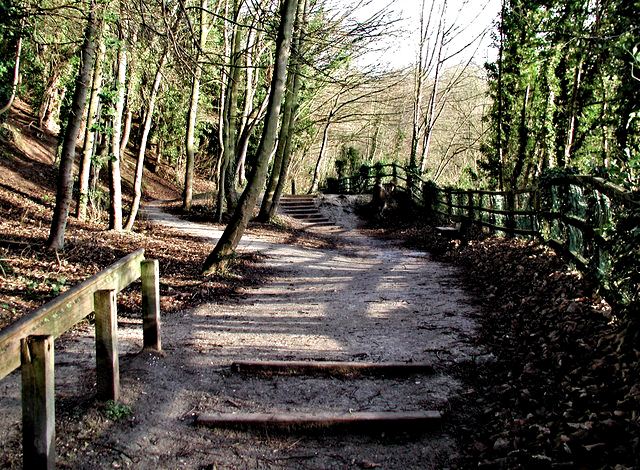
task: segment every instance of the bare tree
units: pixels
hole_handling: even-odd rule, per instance
[[[191,208],[193,193],[193,185],[195,162],[195,130],[197,122],[198,107],[200,95],[200,88],[202,76],[203,66],[200,62],[202,56],[206,48],[207,37],[213,27],[213,23],[209,21],[208,4],[207,0],[201,0],[199,46],[196,52],[194,75],[192,81],[190,104],[188,113],[186,134],[185,141],[186,159],[185,166],[185,177],[183,195],[183,209],[189,211]],[[219,0],[216,8],[213,14],[218,14],[222,1]]]
[[[158,64],[148,100],[146,113],[139,146],[136,168],[133,186],[134,191],[132,204],[125,228],[128,231],[132,229],[138,212],[142,195],[142,182],[145,158],[148,140],[151,130],[158,94],[163,76],[163,70],[168,59],[170,51],[170,43],[165,41],[162,54]],[[170,27],[168,19],[163,10],[163,16],[164,22],[167,26],[167,36],[172,36],[178,28],[181,16],[181,11],[175,6],[170,16],[174,18]]]
[[[270,42],[265,41],[265,32],[260,29],[261,15],[254,15],[247,35],[244,55],[245,81],[244,104],[238,128],[238,137],[236,147],[236,158],[235,179],[238,185],[243,185],[245,181],[245,170],[248,147],[250,138],[257,124],[264,116],[268,102],[269,93],[268,88],[262,100],[256,103],[256,97],[262,77],[259,67],[264,56],[268,55]],[[265,7],[268,0],[263,0],[259,6],[261,10]],[[272,64],[266,64],[262,66],[268,67]],[[268,58],[264,61],[269,63]]]
[[[237,195],[235,189],[235,160],[237,144],[238,120],[238,96],[240,89],[240,78],[242,67],[242,33],[238,24],[241,5],[240,0],[234,0],[232,7],[228,45],[229,55],[229,68],[226,79],[226,91],[222,118],[222,158],[218,180],[218,201],[215,219],[221,223],[225,199],[227,204],[227,211],[234,211],[237,200]]]
[[[110,178],[109,182],[110,194],[109,229],[118,231],[122,231],[122,199],[121,176],[121,153],[120,155],[122,121],[124,110],[125,90],[125,86],[127,71],[127,57],[125,44],[126,32],[128,29],[128,21],[124,20],[118,26],[118,36],[119,40],[116,63],[116,73],[115,84],[116,94],[115,109],[112,118],[112,130],[110,146],[111,150],[111,157],[109,160],[109,170]],[[122,14],[123,1],[120,4]]]
[[[480,156],[480,146],[486,136],[486,126],[482,119],[489,102],[487,94],[486,77],[481,67],[468,67],[463,80],[458,80],[458,85],[452,88],[433,133],[432,151],[429,160],[430,170],[429,177],[436,182],[445,181],[451,184],[457,184],[461,173],[466,168],[474,168],[476,159]],[[448,81],[457,79],[459,71],[457,66],[452,68],[444,70],[442,79],[444,86],[448,88]]]
[[[124,122],[121,139],[120,148],[120,154],[124,155],[127,146],[129,142],[132,127],[133,115],[133,109],[135,105],[134,96],[136,85],[136,81],[131,77],[130,77],[127,84],[126,95],[126,100],[124,116]],[[137,30],[132,30],[131,44],[136,44],[138,37]],[[133,54],[130,54],[132,57],[129,61],[128,69],[133,69],[135,62],[133,58]]]
[[[296,115],[300,90],[302,83],[301,71],[302,67],[301,60],[302,54],[301,47],[304,41],[304,34],[308,12],[308,0],[300,0],[298,7],[298,14],[294,28],[294,37],[292,45],[292,63],[290,67],[281,128],[271,174],[268,183],[262,202],[258,220],[267,222],[272,218],[278,205],[287,177],[292,150],[292,140],[296,125]]]
[[[144,165],[147,143],[150,132],[159,88],[162,77],[162,71],[166,63],[169,51],[168,46],[165,46],[164,51],[158,64],[150,95],[149,96],[147,110],[143,127],[141,141],[139,148],[133,187],[134,189],[134,196],[128,218],[124,228],[126,231],[130,231],[133,227],[136,218],[140,203],[142,194],[142,182]]]
[[[450,80],[443,89],[442,73],[447,63],[462,56],[467,51],[473,48],[478,48],[486,30],[468,39],[461,44],[456,44],[465,34],[473,20],[463,25],[460,19],[463,9],[470,8],[470,2],[464,0],[453,19],[449,19],[449,0],[422,0],[420,14],[420,30],[417,59],[415,67],[414,111],[410,159],[409,164],[422,173],[426,170],[430,148],[436,123],[444,108],[447,97],[462,78],[473,59],[473,55],[468,56],[464,67],[460,68],[458,79]],[[429,79],[431,81],[426,109],[423,109],[424,89]],[[476,19],[485,7],[485,3],[477,9]]]
[[[0,115],[1,115],[8,111],[11,107],[14,101],[19,82],[20,74],[20,64],[22,52],[22,46],[23,40],[22,29],[24,20],[21,21],[21,26],[16,48],[13,77],[11,88],[11,92],[7,102],[0,110]]]
[[[315,193],[318,189],[325,160],[329,137],[329,131],[331,126],[339,122],[347,122],[367,119],[378,115],[369,111],[366,106],[376,100],[390,99],[388,95],[397,83],[403,79],[395,74],[374,75],[357,72],[347,76],[343,81],[332,86],[333,94],[330,99],[325,101],[332,103],[325,115],[322,124],[322,138],[310,188],[309,193]]]

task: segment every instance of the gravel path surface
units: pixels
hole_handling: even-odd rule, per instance
[[[467,392],[446,372],[452,363],[469,360],[480,354],[471,343],[476,327],[473,317],[479,313],[462,288],[455,268],[432,261],[427,253],[408,251],[393,243],[368,238],[352,228],[333,232],[342,239],[340,249],[330,250],[276,244],[244,238],[239,250],[261,251],[274,269],[274,276],[258,287],[248,288],[230,301],[206,304],[163,318],[162,333],[164,355],[135,354],[141,343],[140,325],[120,325],[122,401],[132,413],[118,421],[105,420],[100,411],[88,411],[79,417],[63,416],[66,440],[58,437],[62,468],[104,468],[169,469],[180,468],[281,469],[360,468],[409,469],[445,468],[456,452],[454,437],[441,430],[415,433],[386,429],[354,434],[328,432],[275,434],[254,430],[215,430],[193,424],[198,413],[404,411],[439,410],[446,421],[452,396]],[[391,362],[431,362],[437,373],[403,378],[259,377],[234,373],[230,369],[231,361],[256,359]],[[194,243],[213,242],[221,234],[202,224],[187,223],[163,212],[159,203],[145,206],[146,218],[194,238]],[[91,381],[92,354],[92,331],[88,328],[85,335],[64,343],[59,359],[86,368],[78,387]],[[62,369],[57,380],[62,388],[72,381]],[[0,409],[17,402],[10,398],[0,400]],[[18,393],[15,389],[3,383],[5,393]]]

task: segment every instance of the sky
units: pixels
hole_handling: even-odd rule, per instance
[[[401,30],[398,37],[392,37],[385,41],[388,50],[383,53],[375,52],[366,55],[362,62],[384,64],[391,68],[401,68],[415,63],[418,47],[418,43],[421,0],[369,0],[367,4],[357,12],[356,16],[361,20],[390,4],[390,18],[400,18],[396,25]],[[446,25],[455,24],[464,29],[452,44],[451,50],[458,49],[490,27],[498,16],[502,0],[426,0],[428,10],[432,1],[436,3],[436,10],[441,7],[443,1],[447,1]],[[487,33],[475,54],[474,61],[481,65],[487,61],[495,60],[497,52],[491,45],[491,35]],[[469,58],[476,48],[472,47],[462,55],[456,58],[455,62],[460,62]]]

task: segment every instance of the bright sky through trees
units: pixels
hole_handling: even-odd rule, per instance
[[[396,19],[396,31],[391,31],[381,46],[382,50],[371,51],[360,62],[369,65],[374,63],[389,69],[403,68],[415,62],[418,48],[420,9],[423,0],[365,0],[354,4],[362,4],[354,13],[355,17],[361,20],[368,18],[378,11],[387,7],[387,18]],[[433,0],[435,2],[434,11],[441,11],[443,2],[447,3],[446,25],[455,25],[460,33],[452,43],[449,53],[463,47],[474,38],[486,33],[478,47],[470,47],[455,61],[460,62],[469,58],[471,54],[475,54],[474,62],[480,65],[487,61],[495,60],[497,53],[496,49],[492,47],[491,30],[500,10],[500,0]],[[433,1],[427,0],[425,8],[427,12]],[[335,1],[340,4],[346,9],[347,2]]]

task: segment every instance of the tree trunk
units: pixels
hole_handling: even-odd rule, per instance
[[[417,162],[418,146],[421,139],[422,128],[420,124],[422,109],[422,99],[425,76],[426,77],[424,51],[426,46],[428,33],[434,2],[432,2],[431,11],[428,17],[426,26],[424,12],[425,4],[425,0],[422,0],[420,10],[420,38],[418,46],[418,59],[416,65],[414,87],[413,118],[411,147],[409,159],[409,166],[413,168],[417,168]]]
[[[575,142],[578,114],[577,103],[581,85],[583,68],[583,58],[581,57],[576,68],[573,84],[572,96],[569,105],[569,117],[568,121],[566,143],[564,149],[564,160],[569,164],[572,162],[573,148]]]
[[[223,216],[224,212],[225,190],[226,180],[227,182],[226,174],[228,170],[228,167],[225,160],[224,161],[224,156],[221,156],[220,161],[220,165],[218,171],[218,188],[216,200],[216,213],[214,219],[217,223],[221,223]]]
[[[127,146],[129,142],[131,131],[132,125],[133,113],[131,109],[129,104],[127,103],[126,107],[126,111],[124,119],[121,144],[120,145],[120,154],[124,155]],[[131,79],[127,88],[126,97],[127,95],[127,101],[131,95],[132,90]]]
[[[135,221],[139,207],[142,194],[142,182],[145,156],[147,143],[151,128],[156,101],[162,77],[162,70],[166,62],[168,55],[169,49],[167,46],[158,65],[148,103],[148,111],[146,115],[139,152],[136,165],[136,169],[134,183],[134,196],[131,208],[125,227],[125,231],[130,231]]]
[[[225,126],[225,137],[224,158],[226,167],[224,187],[225,189],[224,193],[226,201],[228,213],[232,213],[235,209],[238,197],[236,190],[235,174],[238,138],[238,100],[240,85],[240,78],[242,67],[240,60],[243,54],[242,50],[241,33],[240,28],[236,27],[233,38],[233,46],[231,60],[231,68],[229,76],[230,81],[228,87]]]
[[[107,162],[110,147],[109,143],[110,141],[108,136],[101,134],[97,140],[95,154],[95,162],[91,165],[90,169],[89,196],[88,200],[89,208],[97,209],[97,203],[96,192],[100,179],[100,173],[106,160]]]
[[[131,102],[134,92],[135,80],[130,79],[127,85],[126,94],[126,113],[122,112],[125,115],[121,141],[120,146],[120,156],[124,155],[127,146],[129,142],[132,126],[133,112],[131,108]],[[132,36],[131,41],[134,45],[137,41],[137,34],[135,31]],[[133,70],[133,63],[129,63],[128,68]]]
[[[268,179],[267,187],[263,197],[260,211],[257,220],[263,222],[268,222],[271,217],[271,210],[273,203],[273,199],[282,167],[284,156],[284,150],[290,128],[291,117],[292,83],[295,72],[292,70],[288,77],[288,81],[287,92],[284,103],[284,108],[277,146],[272,166],[271,173]]]
[[[223,36],[225,52],[225,57],[229,57],[229,69],[226,77],[223,69],[221,80],[221,95],[219,121],[219,138],[221,151],[218,162],[217,177],[217,195],[216,210],[214,219],[217,223],[221,223],[224,212],[224,206],[227,180],[227,174],[229,166],[228,151],[228,135],[229,131],[228,114],[229,95],[230,91],[231,81],[230,77],[233,72],[233,60],[236,26],[238,10],[237,6],[237,0],[233,0],[232,11],[230,14],[229,10],[230,6],[228,0],[225,5],[225,19],[232,15],[233,21],[225,21],[224,26]]]
[[[505,27],[506,5],[506,0],[501,0],[501,4],[500,23],[498,28],[499,32],[499,36],[497,68],[497,108],[496,131],[496,156],[498,187],[501,192],[504,188],[504,160],[503,137],[504,109],[504,94],[503,77],[505,37],[504,31]]]
[[[530,90],[530,85],[527,85],[523,99],[523,101],[520,119],[518,155],[514,167],[510,180],[510,189],[513,190],[517,189],[518,185],[518,179],[520,178],[526,159],[527,154],[528,132],[526,121]]]
[[[125,49],[122,47],[118,50],[117,59],[117,75],[116,86],[118,90],[118,96],[115,105],[115,115],[113,119],[113,132],[111,138],[111,157],[109,161],[110,175],[110,214],[109,229],[118,231],[122,231],[122,207],[121,174],[120,168],[121,160],[120,149],[122,120],[124,108],[125,90],[125,85],[127,69],[127,58]],[[125,35],[121,28],[120,40],[124,40]],[[123,24],[122,29],[127,27]]]
[[[85,137],[79,175],[79,190],[77,204],[76,217],[83,221],[86,217],[88,198],[90,171],[95,144],[95,137],[96,133],[93,128],[97,120],[97,116],[99,107],[99,93],[102,86],[104,57],[106,52],[106,45],[102,39],[100,42],[95,64],[91,96],[90,96]]]
[[[269,221],[274,216],[287,181],[292,155],[292,146],[293,136],[296,125],[295,113],[300,89],[302,82],[298,74],[294,83],[294,101],[296,104],[296,108],[294,108],[288,131],[285,140],[282,163],[278,180],[269,210],[267,216]],[[292,193],[295,193],[295,191],[292,186]]]
[[[185,141],[186,162],[185,163],[185,174],[183,196],[183,209],[190,212],[191,208],[193,193],[193,185],[195,161],[195,130],[197,122],[197,113],[200,90],[200,83],[202,71],[200,63],[197,63],[194,78],[193,76],[190,104],[187,120],[187,129]]]
[[[302,82],[300,74],[300,55],[304,25],[306,21],[307,9],[307,0],[300,0],[298,7],[298,13],[294,27],[295,31],[291,49],[294,62],[290,67],[290,72],[288,78],[288,84],[279,139],[271,175],[262,202],[258,220],[267,222],[273,218],[287,177],[291,154],[291,144],[296,122],[295,116],[298,105],[298,97]]]
[[[420,169],[421,174],[425,172],[433,134],[436,118],[435,106],[437,99],[439,80],[439,76],[440,66],[436,67],[436,72],[432,89],[432,93],[430,99],[428,113],[426,119],[426,126],[424,141],[421,158]]]
[[[432,55],[435,60],[435,68],[432,89],[424,125],[425,133],[420,163],[420,173],[425,173],[435,124],[437,119],[436,112],[436,104],[438,97],[441,71],[444,63],[443,52],[445,41],[445,35],[442,17],[438,27],[438,32],[436,38],[436,42],[433,47]]]
[[[224,269],[235,252],[246,227],[264,182],[268,166],[268,160],[274,148],[277,134],[280,110],[285,86],[293,25],[297,4],[296,0],[283,0],[281,11],[281,18],[276,47],[274,68],[268,108],[261,140],[257,150],[256,163],[252,170],[250,179],[241,197],[237,207],[221,238],[215,248],[205,261],[203,269],[203,274],[211,274],[217,269]]]
[[[185,151],[186,155],[185,170],[185,176],[183,194],[183,209],[187,211],[191,210],[193,191],[193,186],[195,162],[195,130],[197,123],[197,116],[203,64],[200,63],[200,58],[202,53],[205,49],[208,35],[211,29],[207,22],[207,0],[201,0],[200,25],[200,40],[199,45],[200,49],[196,55],[196,67],[192,83],[190,103],[187,120],[187,129],[185,139]]]
[[[262,55],[269,51],[268,45],[264,39],[265,32],[259,28],[260,18],[255,17],[247,34],[245,49],[245,61],[244,66],[246,71],[245,76],[244,107],[238,131],[239,138],[236,146],[237,150],[235,170],[235,180],[239,186],[244,186],[246,182],[246,160],[249,141],[258,122],[262,119],[267,107],[270,90],[267,90],[263,99],[258,105],[254,105],[255,96],[261,79],[261,75],[256,67],[258,63],[266,64],[267,70],[265,74],[266,80],[270,80],[268,70],[269,66],[265,60],[261,60]],[[261,0],[261,9],[265,7],[270,0]]]
[[[378,148],[378,143],[380,135],[380,129],[381,127],[379,119],[375,119],[373,126],[373,135],[371,138],[371,145],[370,149],[368,153],[368,158],[371,163],[373,163],[375,158],[376,153]]]
[[[94,43],[96,34],[95,5],[92,3],[84,35],[84,40],[81,50],[81,63],[79,73],[76,80],[75,88],[69,120],[66,127],[58,176],[56,201],[49,238],[47,244],[50,249],[62,249],[64,245],[64,236],[72,197],[73,183],[72,177],[76,143],[84,112],[86,97],[91,77],[91,72],[95,51]]]
[[[242,125],[242,130],[236,146],[237,150],[236,160],[237,164],[235,175],[235,179],[239,185],[244,183],[245,167],[245,163],[250,139],[257,124],[261,119],[266,109],[269,95],[267,95],[263,101],[259,108],[255,108],[249,117],[248,122]]]
[[[0,115],[1,115],[8,111],[11,107],[15,99],[17,89],[19,81],[20,75],[20,64],[22,48],[23,37],[22,36],[22,32],[21,30],[17,45],[16,57],[15,61],[13,78],[12,82],[11,91],[8,101],[0,110]],[[21,28],[22,30],[22,23]]]
[[[60,108],[65,95],[65,90],[61,86],[61,76],[65,73],[67,64],[59,69],[55,65],[52,65],[51,77],[44,95],[44,99],[38,113],[38,127],[45,128],[52,132],[57,132],[61,129],[58,122],[60,113]]]
[[[245,181],[245,171],[246,155],[250,136],[252,129],[248,129],[251,111],[256,90],[257,82],[257,77],[259,74],[255,73],[255,69],[251,52],[255,47],[257,33],[255,29],[248,31],[245,49],[245,73],[246,77],[245,81],[246,85],[245,90],[244,107],[238,133],[239,135],[237,146],[236,165],[234,178],[238,185],[243,185]]]

